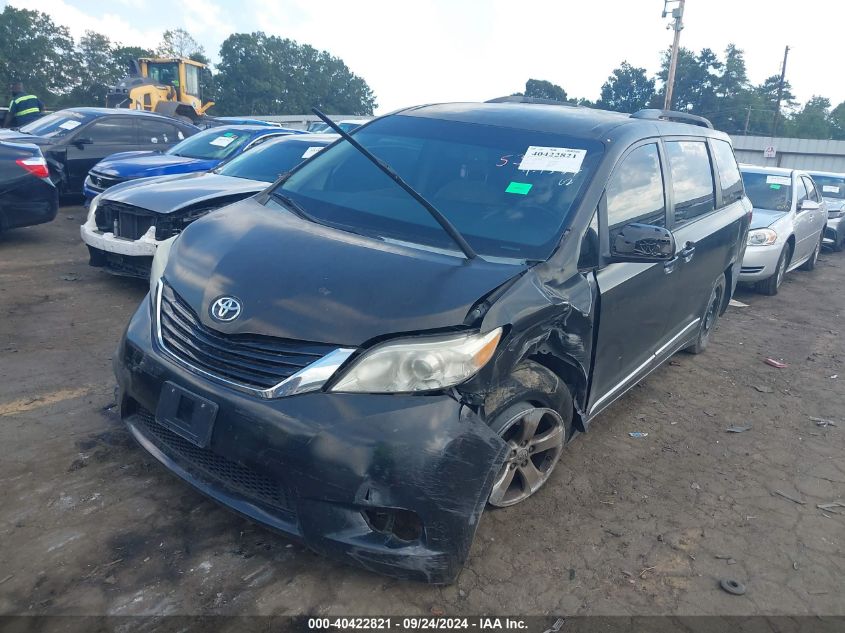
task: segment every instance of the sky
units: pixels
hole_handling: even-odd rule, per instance
[[[449,101],[479,101],[520,91],[528,78],[545,79],[562,86],[570,96],[597,100],[602,85],[623,59],[654,74],[659,69],[661,52],[670,46],[673,34],[661,16],[664,0],[317,0],[105,0],[42,0],[34,5],[30,0],[0,0],[0,7],[7,5],[44,11],[78,38],[87,29],[98,31],[123,44],[155,48],[165,29],[181,27],[192,33],[215,62],[220,45],[229,33],[261,31],[307,43],[341,58],[353,72],[365,79],[377,96],[377,114],[416,104]],[[744,50],[750,79],[754,84],[779,73],[786,44],[790,46],[787,77],[799,102],[818,94],[829,97],[834,106],[845,100],[845,87],[841,67],[845,3],[840,0],[803,0],[800,4],[783,0],[687,0],[680,45],[697,51],[705,46],[721,53],[730,42]]]

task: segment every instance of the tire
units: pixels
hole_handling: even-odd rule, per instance
[[[806,271],[811,271],[815,269],[822,246],[823,235],[819,237],[819,240],[814,249],[814,250],[809,259],[800,266],[800,269]]]
[[[831,247],[832,251],[837,252],[842,252],[845,248],[845,236],[841,237],[836,240]]]
[[[725,295],[726,281],[725,275],[723,273],[715,282],[701,319],[698,334],[695,342],[683,350],[692,354],[699,354],[705,351],[709,344],[710,337],[718,321]]]
[[[538,491],[549,479],[572,432],[573,402],[568,387],[554,373],[535,362],[527,361],[518,366],[514,371],[485,401],[484,414],[490,428],[511,445],[505,461],[496,475],[488,503],[495,507],[506,507],[520,503]]]
[[[758,282],[756,286],[757,291],[768,296],[776,296],[783,281],[791,252],[791,247],[788,243],[784,248],[779,258],[775,273],[768,279]]]

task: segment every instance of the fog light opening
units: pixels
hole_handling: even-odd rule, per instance
[[[387,535],[392,536],[402,541],[407,542],[417,541],[421,538],[423,529],[421,520],[414,512],[400,509],[382,508],[371,508],[362,510],[362,514],[372,530]]]

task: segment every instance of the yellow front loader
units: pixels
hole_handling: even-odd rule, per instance
[[[202,103],[200,76],[206,65],[186,58],[141,58],[132,62],[128,76],[122,79],[106,96],[106,107],[128,108],[153,112],[195,123],[199,121],[214,102]]]

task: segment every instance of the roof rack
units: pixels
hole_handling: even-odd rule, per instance
[[[656,109],[642,109],[630,115],[631,118],[650,120],[661,120],[687,123],[711,129],[714,129],[712,123],[707,119],[703,117],[687,113],[676,111]]]
[[[528,97],[520,95],[511,95],[509,96],[499,97],[485,101],[485,103],[513,103],[534,104],[555,105],[573,107],[577,107],[570,103],[553,99],[549,99],[532,97]]]

